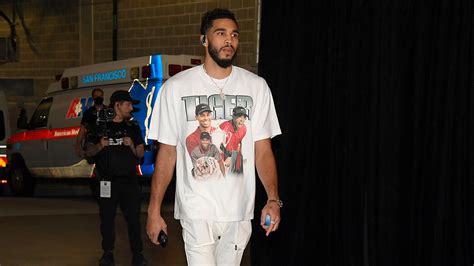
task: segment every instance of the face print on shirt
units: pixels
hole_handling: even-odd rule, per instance
[[[245,137],[247,132],[247,128],[245,124],[249,119],[249,110],[242,106],[234,106],[227,116],[228,119],[215,120],[216,114],[216,108],[213,108],[206,103],[200,103],[194,107],[194,118],[197,128],[190,134],[186,137],[186,147],[193,166],[191,173],[196,180],[207,180],[210,178],[225,178],[229,176],[241,176],[244,172],[244,159],[242,153],[242,141]],[[237,96],[226,95],[226,97],[242,100],[251,107],[253,102],[250,96]],[[187,100],[195,96],[193,96],[183,98],[188,114],[190,107]]]

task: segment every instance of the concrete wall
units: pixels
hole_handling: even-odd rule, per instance
[[[241,32],[239,54],[236,64],[253,71],[256,67],[256,25],[257,0],[200,1],[196,0],[137,0],[135,1],[119,1],[118,8],[118,59],[142,56],[157,52],[168,54],[203,54],[203,48],[199,41],[199,32],[201,16],[205,11],[218,7],[228,8],[235,12]],[[99,62],[112,60],[112,3],[107,3],[94,5],[94,17],[95,61]]]
[[[15,22],[18,39],[18,53],[17,62],[3,62],[0,66],[0,79],[8,82],[0,82],[0,90],[4,90],[7,97],[11,128],[15,133],[16,129],[16,117],[18,113],[19,107],[25,107],[29,116],[33,113],[36,104],[44,94],[49,84],[54,81],[55,75],[61,74],[63,69],[74,66],[79,65],[79,34],[78,13],[79,0],[63,1],[19,0],[21,1],[0,1],[0,10],[13,21],[13,2],[16,6],[16,18]],[[0,18],[0,37],[10,36],[10,28],[6,21]],[[18,17],[23,14],[23,21],[30,35],[33,46],[29,45],[22,22]],[[29,80],[34,88],[23,88],[24,80]],[[20,87],[12,85],[15,80],[22,80]]]
[[[27,90],[0,87],[0,90],[6,91],[7,98],[11,107],[12,117],[16,117],[17,107],[26,107],[30,116],[35,104],[45,93],[48,84],[54,81],[55,75],[61,74],[64,68],[108,61],[112,61],[112,0],[16,0],[14,1],[0,1],[0,10],[12,20],[14,8],[16,15],[16,31],[18,36],[19,56],[17,62],[0,63],[0,79],[31,79],[34,88]],[[236,64],[254,72],[257,70],[256,58],[257,46],[257,26],[258,0],[118,0],[118,41],[117,60],[159,53],[172,54],[204,54],[203,46],[199,42],[199,28],[202,14],[208,10],[217,7],[229,8],[236,14],[241,33],[239,50]],[[10,36],[10,30],[7,22],[0,18],[0,37]],[[32,46],[29,45],[25,31],[19,18],[20,13],[23,13],[25,27],[30,31],[30,39],[37,52],[33,52]]]

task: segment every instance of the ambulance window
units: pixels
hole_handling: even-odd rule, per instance
[[[0,111],[0,140],[3,140],[6,136],[5,122],[4,115],[3,111]]]
[[[38,106],[30,120],[29,127],[32,129],[46,127],[50,108],[52,104],[53,98],[47,98],[42,101]]]

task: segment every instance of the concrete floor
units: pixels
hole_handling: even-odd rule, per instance
[[[0,266],[19,265],[36,265],[40,266],[69,265],[98,265],[98,260],[101,256],[98,209],[96,203],[90,197],[56,198],[26,198],[0,197]],[[144,245],[144,255],[151,265],[186,265],[186,261],[181,233],[180,223],[172,217],[172,204],[164,205],[164,217],[168,224],[169,242],[166,248],[152,245],[148,240],[145,233],[146,213],[146,199],[142,205],[142,237]],[[115,253],[116,265],[131,265],[131,259],[125,222],[120,212],[116,219],[116,228],[117,232]],[[247,248],[241,265],[250,265],[249,246]]]

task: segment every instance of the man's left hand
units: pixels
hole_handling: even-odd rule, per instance
[[[123,140],[123,144],[127,146],[133,146],[133,142],[131,138],[129,137],[124,137]]]
[[[267,236],[272,232],[276,231],[278,228],[281,220],[280,211],[280,207],[276,204],[273,202],[268,202],[264,207],[262,210],[261,217],[261,225],[264,230],[266,230],[266,236]],[[265,219],[268,214],[270,217],[270,223],[269,225],[265,225]]]

